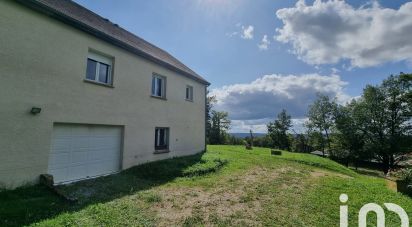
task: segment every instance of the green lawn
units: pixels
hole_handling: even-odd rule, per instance
[[[357,226],[357,211],[366,203],[374,202],[382,205],[387,202],[395,203],[403,207],[412,219],[412,199],[387,189],[385,179],[360,175],[332,161],[311,155],[283,152],[282,156],[270,156],[270,149],[258,148],[248,151],[241,146],[209,146],[206,153],[193,156],[162,161],[135,167],[119,174],[60,187],[66,194],[78,198],[78,203],[69,203],[59,198],[41,186],[33,186],[0,192],[0,226],[19,226],[23,225],[46,226],[231,226],[339,226],[339,194],[344,193],[349,194],[349,216],[350,226]],[[399,226],[400,220],[393,214],[386,212],[386,226]],[[370,226],[375,225],[371,217]]]

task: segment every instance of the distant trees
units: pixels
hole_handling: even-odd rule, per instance
[[[347,104],[346,106],[340,105],[336,108],[334,115],[335,123],[335,128],[334,135],[332,140],[334,145],[331,152],[333,157],[341,159],[345,159],[349,162],[354,163],[356,168],[359,160],[369,159],[372,156],[364,150],[365,144],[365,135],[361,129],[359,128],[362,123],[361,120],[356,116],[359,116],[357,105],[357,103],[354,99],[352,102]]]
[[[325,147],[327,146],[330,151],[330,147],[331,149],[330,132],[334,123],[334,113],[337,107],[336,100],[330,100],[328,96],[320,94],[318,96],[314,103],[309,106],[308,115],[307,113],[308,121],[307,126],[311,135],[309,135],[319,143],[324,156],[325,154]]]
[[[259,137],[255,137],[254,140],[254,146],[259,147],[271,147],[273,146],[273,142],[270,136],[268,135],[264,135],[266,136]]]
[[[234,142],[235,138],[230,137],[227,132],[229,130],[231,122],[229,119],[229,116],[227,112],[220,112],[212,109],[214,105],[217,101],[215,96],[207,96],[206,103],[206,142],[209,144],[225,144],[229,142]]]
[[[211,113],[213,106],[216,102],[217,101],[215,96],[207,96],[206,101],[206,114],[205,119],[206,117],[206,142],[209,143],[210,143],[210,138],[212,125],[211,118]],[[209,92],[210,91],[207,91],[207,95]]]
[[[382,168],[385,173],[396,165],[396,157],[404,152],[409,151],[410,147],[402,147],[403,142],[411,132],[412,117],[412,108],[410,99],[410,95],[412,86],[411,74],[401,74],[396,76],[391,75],[388,79],[384,80],[382,84],[377,86],[367,86],[364,90],[362,96],[358,101],[354,102],[355,110],[354,118],[358,121],[358,129],[363,133],[365,145],[364,150],[373,153],[375,158],[379,160],[382,164]]]
[[[308,128],[312,135],[311,143],[315,145],[317,141],[325,151],[326,145],[330,154],[336,158],[348,160],[356,164],[358,161],[370,159],[378,160],[381,164],[382,170],[386,173],[396,165],[396,161],[398,156],[406,152],[411,151],[411,144],[406,141],[411,139],[412,110],[411,99],[412,78],[411,74],[402,74],[395,76],[392,75],[381,84],[376,86],[368,85],[364,90],[360,98],[345,105],[337,105],[335,100],[330,100],[327,96],[319,95],[317,100],[309,107],[308,116],[309,119]]]
[[[310,144],[308,135],[303,133],[295,133],[294,135],[290,135],[291,145],[291,150],[296,152],[307,153],[311,152],[313,148]]]
[[[331,157],[347,163],[351,162],[356,166],[362,161],[378,161],[385,173],[396,166],[400,156],[412,150],[412,74],[400,74],[395,76],[391,75],[379,85],[369,85],[365,87],[361,96],[343,105],[338,104],[336,99],[330,99],[327,95],[318,94],[317,98],[309,107],[308,112],[307,133],[288,133],[292,126],[291,117],[286,110],[282,110],[274,121],[267,124],[268,133],[265,137],[253,137],[253,145],[261,147],[270,147],[301,152],[309,152],[315,149],[320,149],[325,153],[327,150]],[[208,97],[206,112],[208,144],[243,144],[247,141],[251,142],[252,138],[241,139],[227,134],[231,123],[227,112],[219,112],[211,109],[216,101],[215,97]]]
[[[211,121],[210,119],[211,125],[209,137],[209,143],[212,144],[224,144],[227,142],[227,138],[228,136],[227,132],[230,128],[231,121],[229,120],[229,116],[227,112],[221,112],[213,110],[211,112]]]
[[[291,150],[291,146],[288,134],[288,130],[292,127],[291,118],[291,116],[287,113],[285,109],[283,109],[278,115],[276,120],[273,122],[268,123],[267,127],[268,131],[268,134],[272,141],[273,145],[273,147],[280,149],[287,150]]]

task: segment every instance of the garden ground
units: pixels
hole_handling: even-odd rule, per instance
[[[412,199],[389,189],[384,179],[361,175],[332,161],[311,155],[285,152],[280,156],[272,156],[267,148],[255,148],[249,151],[240,146],[208,146],[208,151],[203,154],[151,163],[135,167],[118,174],[59,187],[64,193],[79,200],[74,203],[67,202],[50,192],[42,186],[29,186],[10,191],[0,192],[0,226],[18,226],[23,225],[46,226],[234,226],[339,226],[339,194],[348,193],[349,219],[350,226],[357,226],[357,213],[364,204],[372,202],[382,205],[389,202],[402,206],[412,220]],[[394,214],[386,211],[386,226],[400,226],[400,219]],[[371,214],[369,225],[377,225]]]

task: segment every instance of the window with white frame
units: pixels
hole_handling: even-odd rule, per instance
[[[168,150],[169,148],[169,128],[165,128],[157,127],[155,129],[155,150]]]
[[[193,101],[193,87],[188,85],[186,87],[186,100],[191,101]]]
[[[111,85],[112,85],[112,75],[113,59],[93,52],[89,52],[87,60],[86,79],[86,80],[104,84]]]
[[[166,78],[162,76],[155,74],[153,74],[152,81],[152,96],[163,98],[167,97],[166,96]]]

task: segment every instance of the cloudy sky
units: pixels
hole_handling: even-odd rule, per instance
[[[307,107],[314,99],[317,93],[327,94],[342,103],[361,94],[363,87],[367,84],[377,84],[392,73],[412,72],[412,2],[399,0],[373,1],[368,0],[350,1],[228,0],[154,0],[148,1],[118,0],[91,1],[86,0],[75,0],[80,4],[107,18],[139,36],[168,51],[212,83],[210,87],[211,93],[217,97],[216,109],[228,111],[233,123],[231,132],[246,132],[252,129],[257,132],[265,132],[267,122],[273,119],[279,111],[284,108],[293,116],[296,130],[300,129],[305,117]]]

